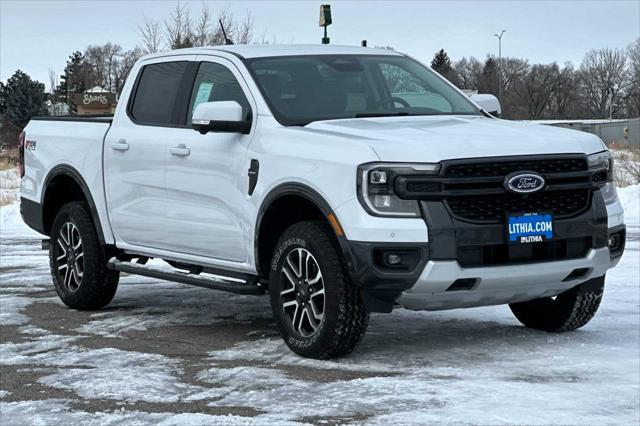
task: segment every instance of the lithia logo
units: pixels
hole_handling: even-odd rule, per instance
[[[535,173],[523,173],[519,172],[515,174],[507,176],[505,180],[505,188],[510,191],[516,193],[532,193],[543,189],[545,182],[543,177]]]
[[[105,105],[109,102],[107,96],[103,95],[84,94],[83,98],[83,102],[86,106],[87,105],[93,102],[100,102],[100,103]]]

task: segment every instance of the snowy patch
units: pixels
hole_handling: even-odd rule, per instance
[[[2,423],[8,425],[28,424],[32,425],[67,424],[77,426],[138,426],[152,424],[159,426],[170,426],[183,425],[198,426],[221,425],[261,425],[270,424],[286,426],[291,423],[274,423],[270,416],[244,417],[230,415],[226,416],[220,416],[192,413],[148,413],[133,411],[118,410],[111,412],[104,412],[92,413],[74,410],[70,408],[70,401],[57,399],[50,400],[11,402],[0,402],[0,411],[2,415]]]
[[[336,360],[315,360],[300,357],[290,351],[280,337],[277,338],[263,339],[258,342],[244,342],[225,350],[209,352],[213,360],[240,361],[257,362],[287,366],[291,366],[308,367],[316,369],[329,369],[368,372],[390,373],[397,371],[394,367],[390,367],[388,363],[383,360],[379,362],[374,360],[370,359],[363,363],[361,357],[347,357]]]
[[[91,349],[70,345],[79,337],[53,336],[42,336],[23,343],[7,343],[0,345],[0,364],[18,365],[25,364],[60,367],[56,372],[38,379],[41,383],[53,387],[72,390],[82,397],[94,399],[110,399],[130,401],[165,402],[175,402],[189,395],[193,399],[201,399],[207,396],[204,389],[182,383],[177,377],[179,373],[178,361],[160,355],[126,351],[111,348]]]
[[[28,318],[20,312],[24,309],[24,308],[32,303],[33,299],[21,296],[4,294],[0,294],[0,325],[19,325],[27,322]]]
[[[623,188],[617,188],[617,193],[624,210],[625,223],[631,228],[640,228],[640,183],[635,185],[631,185]]]

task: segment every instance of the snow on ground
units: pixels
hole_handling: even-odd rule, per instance
[[[99,312],[83,313],[65,309],[52,291],[46,254],[39,249],[39,236],[22,224],[17,203],[0,208],[0,421],[1,425],[41,424],[158,424],[169,425],[334,423],[347,422],[374,424],[638,424],[640,420],[640,250],[639,185],[618,190],[630,226],[626,253],[618,266],[609,273],[601,309],[593,321],[578,332],[559,334],[536,332],[520,326],[505,306],[438,312],[412,312],[400,309],[389,315],[372,315],[369,331],[361,347],[351,357],[325,362],[300,358],[291,353],[277,335],[266,297],[238,296],[132,276],[123,277],[118,293],[109,308]]]
[[[625,213],[625,221],[628,227],[635,231],[640,232],[640,207],[640,185],[636,184],[637,185],[632,185],[622,188],[617,188],[617,193]]]

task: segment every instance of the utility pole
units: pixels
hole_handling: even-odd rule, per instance
[[[498,34],[494,34],[494,36],[498,38],[499,44],[499,59],[498,63],[499,79],[499,100],[501,104],[502,102],[502,93],[503,81],[502,70],[501,49],[501,40],[506,30],[503,29],[499,35]]]

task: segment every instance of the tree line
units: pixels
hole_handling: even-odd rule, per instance
[[[588,52],[578,68],[569,63],[531,64],[525,59],[487,57],[482,61],[472,57],[452,61],[444,49],[436,52],[430,66],[461,89],[501,95],[503,117],[510,119],[551,119],[625,117],[640,117],[640,38],[625,49],[599,49]],[[214,15],[206,4],[194,14],[187,4],[178,4],[165,19],[153,20],[143,16],[138,28],[140,43],[137,47],[127,50],[115,43],[87,46],[84,50],[71,53],[62,74],[49,70],[49,93],[45,92],[44,84],[33,80],[19,69],[4,83],[0,82],[0,113],[20,128],[24,127],[32,116],[47,114],[46,102],[71,105],[73,95],[97,86],[119,95],[133,65],[142,55],[181,48],[225,44],[227,37],[237,44],[268,43],[264,35],[257,41],[255,36],[253,16],[249,13],[238,19],[225,8]]]
[[[462,90],[476,90],[480,93],[502,94],[501,104],[504,118],[513,119],[570,119],[593,118],[623,118],[640,116],[640,38],[624,49],[595,49],[586,53],[579,67],[575,67],[570,63],[531,64],[525,59],[507,57],[500,59],[490,55],[483,61],[471,57],[452,62],[444,49],[435,53],[430,66]]]
[[[49,69],[49,92],[45,92],[45,84],[34,80],[21,70],[17,70],[5,83],[0,82],[0,114],[22,129],[34,115],[47,115],[46,101],[52,104],[67,104],[71,110],[73,95],[98,86],[119,96],[129,73],[136,61],[143,55],[182,48],[225,44],[227,39],[239,44],[251,44],[254,40],[253,28],[254,24],[253,16],[249,13],[238,19],[227,9],[221,9],[216,16],[206,4],[194,15],[187,4],[179,3],[164,20],[152,20],[144,16],[137,28],[141,43],[133,49],[125,50],[120,44],[110,43],[87,46],[84,50],[71,53],[62,74],[58,75],[54,70]],[[260,43],[266,43],[264,34]]]

